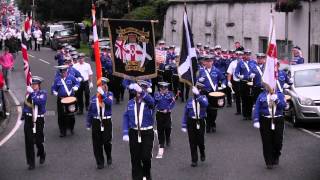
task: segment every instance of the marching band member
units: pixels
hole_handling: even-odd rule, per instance
[[[194,97],[188,100],[186,104],[182,121],[182,131],[184,132],[188,132],[189,142],[191,153],[191,162],[192,160],[191,166],[196,168],[198,160],[198,155],[197,148],[199,148],[201,161],[205,161],[206,156],[205,155],[204,132],[205,134],[205,123],[206,113],[208,105],[208,100],[206,96],[205,85],[201,83],[197,82],[196,87],[193,87],[192,89],[194,96]],[[200,93],[199,91],[200,88]]]
[[[107,164],[110,165],[112,164],[111,149],[112,151],[112,119],[111,121],[112,110],[113,96],[112,92],[108,91],[108,87],[107,84],[109,80],[105,77],[102,77],[100,81],[97,82],[98,86],[99,86],[101,83],[102,87],[98,87],[97,93],[101,95],[103,102],[99,103],[98,95],[92,96],[87,117],[86,125],[88,130],[92,129],[92,133],[93,149],[98,169],[104,168],[104,160],[103,149],[106,153],[107,159]]]
[[[61,103],[61,99],[65,97],[75,96],[75,92],[78,90],[80,85],[76,78],[69,73],[68,72],[68,67],[67,65],[63,65],[61,66],[55,66],[59,69],[60,73],[61,74],[57,77],[56,77],[52,86],[52,92],[56,97],[57,95],[57,103],[58,119],[58,123],[60,131],[60,137],[65,137],[66,135],[66,130],[70,128],[71,134],[73,134],[73,131],[75,122],[75,118],[74,114],[67,114],[65,113],[63,104]]]
[[[294,65],[299,64],[303,64],[304,62],[304,58],[302,56],[302,52],[300,47],[296,46],[292,48],[293,59],[291,61],[293,62],[290,62]]]
[[[207,91],[207,95],[211,92],[218,91],[218,86],[220,82],[221,84],[221,88],[224,89],[226,88],[225,82],[225,78],[221,72],[214,66],[213,65],[213,57],[208,55],[204,57],[204,59],[203,64],[205,68],[199,71],[199,75],[198,80],[201,83],[205,85],[205,90]],[[213,107],[209,106],[208,106],[207,111],[206,128],[206,132],[208,133],[217,131],[216,130],[216,123],[215,123],[217,115],[217,109]]]
[[[280,64],[278,61],[277,64],[278,74],[277,87],[279,91],[283,92],[283,89],[287,89],[291,87],[289,86],[292,85],[292,81],[293,80],[289,79],[288,74],[283,70],[278,69],[280,68]]]
[[[154,96],[155,100],[155,106],[157,110],[156,114],[157,128],[158,135],[159,147],[157,158],[162,158],[164,151],[165,141],[167,146],[170,146],[171,141],[170,137],[171,133],[171,126],[172,122],[171,117],[171,112],[175,104],[175,99],[174,95],[170,90],[169,92],[168,87],[169,83],[165,82],[159,82],[160,90],[159,92],[156,92]]]
[[[37,155],[40,159],[40,164],[43,164],[45,161],[46,154],[44,146],[44,135],[43,131],[45,122],[44,121],[44,115],[46,111],[47,92],[41,89],[40,85],[43,80],[42,78],[37,76],[32,76],[32,82],[31,86],[28,86],[27,89],[28,94],[25,101],[23,111],[23,120],[25,121],[24,125],[25,143],[27,163],[29,166],[29,170],[35,169],[35,156],[34,143],[38,150]]]
[[[253,102],[255,103],[259,95],[263,90],[262,77],[264,71],[265,61],[265,57],[266,57],[264,53],[257,53],[257,65],[252,66],[252,72],[250,73],[254,73],[253,84],[253,90],[252,88],[253,94]]]
[[[33,30],[33,35],[35,43],[34,45],[35,47],[34,49],[36,52],[37,48],[39,52],[40,50],[40,44],[41,46],[40,39],[42,42],[42,33],[39,27],[36,27],[34,31]]]
[[[151,180],[151,161],[153,145],[154,137],[153,125],[154,125],[153,113],[154,105],[154,100],[151,95],[142,90],[142,89],[137,83],[132,83],[130,89],[134,89],[136,94],[133,99],[129,100],[126,111],[123,117],[123,141],[129,141],[130,152],[131,158],[132,172],[132,176],[133,180],[142,180],[144,176],[147,180]]]
[[[274,165],[279,165],[279,158],[281,154],[282,144],[283,139],[284,123],[283,112],[286,106],[286,103],[284,94],[278,90],[276,90],[276,93],[271,93],[265,89],[259,96],[256,102],[254,111],[254,115],[253,126],[260,129],[261,136],[263,148],[263,154],[267,168],[268,169],[272,169]]]

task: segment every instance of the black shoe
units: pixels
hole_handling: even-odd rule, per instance
[[[210,128],[206,128],[206,133],[210,133],[211,132]]]
[[[169,140],[167,140],[166,145],[168,147],[170,147],[171,143],[171,141]]]
[[[248,120],[245,116],[243,119],[244,121]]]
[[[266,168],[269,169],[273,169],[273,165],[266,165]]]
[[[72,130],[70,130],[71,135],[74,135],[74,131]]]
[[[110,165],[112,164],[112,158],[108,158],[107,160],[107,164]]]
[[[252,118],[251,117],[247,117],[247,120],[252,120]]]
[[[35,165],[29,165],[28,170],[32,170],[35,169]]]
[[[116,101],[116,104],[120,104],[120,100],[118,98]]]
[[[77,115],[82,115],[83,113],[82,109],[81,111],[79,111],[78,110]]]
[[[236,112],[235,115],[241,115],[241,113],[240,112]]]
[[[216,131],[216,127],[212,127],[211,131],[213,132],[211,133],[215,133]]]
[[[275,165],[279,165],[279,158],[275,158],[272,164]]]
[[[45,153],[41,156],[40,157],[40,161],[39,162],[40,164],[44,164],[46,156],[46,153]]]
[[[204,154],[202,155],[201,155],[200,159],[202,162],[205,161],[206,158]]]
[[[104,165],[97,165],[97,169],[103,169],[104,167]]]
[[[86,107],[86,111],[90,110],[89,109],[89,107]]]
[[[226,108],[227,107],[232,107],[232,104],[227,104]]]
[[[60,133],[59,137],[61,137],[61,138],[66,136],[66,133]]]
[[[191,165],[191,167],[196,167],[197,166],[197,162],[192,162]]]

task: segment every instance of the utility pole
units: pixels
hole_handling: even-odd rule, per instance
[[[288,31],[289,17],[288,19],[289,12],[285,12],[285,53],[286,59],[287,57],[290,63],[289,45],[288,36]]]

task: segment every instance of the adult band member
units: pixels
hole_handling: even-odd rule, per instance
[[[79,62],[73,65],[74,68],[78,71],[79,71],[83,79],[80,83],[80,87],[76,95],[77,95],[78,110],[78,114],[83,114],[84,103],[83,96],[85,97],[85,106],[86,110],[88,110],[90,98],[90,88],[93,88],[92,77],[93,73],[90,64],[85,62],[85,55],[84,53],[80,53],[79,56]]]
[[[35,169],[35,156],[34,143],[38,150],[37,155],[40,159],[40,164],[44,164],[46,155],[44,147],[44,135],[43,131],[44,127],[44,115],[46,111],[47,92],[41,89],[40,85],[43,80],[42,78],[37,76],[32,76],[32,82],[31,86],[28,86],[27,89],[28,94],[25,101],[23,111],[23,118],[25,122],[24,125],[25,143],[27,163],[29,166],[29,170]]]
[[[282,144],[283,139],[284,123],[283,112],[286,106],[286,102],[285,99],[284,94],[279,91],[275,93],[271,93],[265,90],[259,96],[256,102],[254,112],[254,122],[253,126],[260,129],[261,136],[263,148],[263,154],[267,168],[272,169],[274,165],[279,165],[279,158],[281,154]]]
[[[142,180],[144,176],[147,180],[151,180],[151,161],[153,145],[154,137],[154,133],[153,129],[154,121],[153,116],[154,100],[151,95],[144,91],[142,89],[138,84],[135,83],[130,85],[129,89],[134,89],[136,93],[136,96],[128,102],[127,109],[124,114],[123,125],[123,141],[129,141],[130,153],[131,157],[132,173],[132,180]]]
[[[61,103],[61,99],[66,97],[75,96],[75,92],[79,89],[80,84],[79,83],[75,77],[68,73],[68,66],[64,65],[61,66],[56,66],[59,70],[60,71],[60,75],[56,78],[52,86],[52,92],[56,97],[57,95],[57,103],[58,119],[58,123],[60,131],[60,137],[65,137],[66,135],[66,129],[70,129],[71,134],[73,134],[73,132],[75,121],[75,117],[74,113],[66,113],[63,104]]]
[[[205,146],[204,142],[205,124],[206,113],[208,105],[208,100],[206,96],[205,97],[206,92],[204,88],[205,87],[202,83],[197,83],[197,87],[193,87],[192,89],[194,96],[194,97],[188,100],[186,105],[185,108],[184,115],[182,121],[182,131],[184,132],[188,132],[189,142],[191,153],[191,158],[192,162],[190,166],[195,167],[197,166],[198,158],[198,153],[197,149],[199,148],[201,161],[205,161]],[[199,91],[200,88],[200,93]]]
[[[253,80],[253,90],[252,88],[253,94],[253,103],[255,103],[257,99],[261,92],[263,92],[262,76],[264,71],[265,61],[265,57],[266,57],[264,53],[258,53],[256,54],[257,58],[257,65],[252,66],[252,71],[250,72],[254,74],[255,75],[250,75],[254,77]]]
[[[172,91],[169,91],[168,88],[169,83],[165,82],[159,82],[160,90],[159,92],[156,92],[154,96],[155,100],[155,106],[157,110],[156,115],[157,127],[159,146],[158,154],[156,158],[162,158],[164,151],[164,147],[166,142],[166,146],[170,146],[171,141],[170,137],[171,133],[171,126],[172,122],[171,121],[171,112],[175,104],[175,97]]]
[[[220,83],[222,89],[226,88],[225,81],[225,77],[217,68],[213,66],[213,57],[208,55],[205,57],[203,62],[204,68],[199,71],[199,76],[198,81],[203,84],[204,84],[206,90],[208,94],[207,95],[211,92],[218,91],[218,84]],[[209,106],[207,108],[206,130],[207,134],[208,133],[217,131],[216,130],[216,123],[215,123],[217,115],[217,109],[213,107]]]
[[[98,169],[104,168],[104,158],[103,151],[105,151],[107,158],[107,164],[110,165],[112,164],[111,149],[112,151],[112,122],[111,118],[112,112],[113,94],[108,89],[107,82],[109,82],[108,78],[102,77],[100,81],[97,82],[98,86],[101,84],[101,87],[98,87],[97,92],[97,95],[93,96],[91,100],[87,117],[86,125],[88,130],[92,129],[92,133],[93,149]],[[99,102],[99,97],[97,96],[101,96],[102,102]]]

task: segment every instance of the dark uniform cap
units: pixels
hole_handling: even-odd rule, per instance
[[[197,43],[196,47],[197,46],[199,47],[202,46],[202,43]]]
[[[63,42],[62,47],[66,47],[70,44],[67,43],[64,43]]]
[[[161,40],[157,43],[160,44],[165,44],[165,41],[163,40]]]
[[[76,51],[76,48],[72,47],[68,50],[72,51]]]
[[[238,55],[243,55],[244,54],[243,51],[236,51],[235,53]]]
[[[217,45],[213,48],[216,49],[221,49],[222,48],[221,45]]]
[[[71,50],[69,49],[74,48],[70,45],[68,45],[67,44],[66,49],[67,49]]]
[[[158,82],[159,85],[163,87],[167,87],[170,83],[166,82]]]
[[[78,54],[79,58],[84,57],[85,57],[85,53],[80,53]]]
[[[293,49],[301,50],[302,49],[298,46],[294,46]]]
[[[263,53],[257,53],[256,56],[259,57],[265,57],[267,56]]]
[[[235,53],[235,51],[236,50],[233,49],[229,50],[229,53]]]
[[[102,85],[103,84],[107,84],[109,81],[109,79],[105,77],[102,77],[101,80]]]
[[[72,61],[71,57],[69,56],[68,56],[64,58],[64,62],[67,62]]]
[[[78,55],[78,52],[76,51],[72,51],[70,54],[73,56],[74,55]]]
[[[251,50],[247,49],[244,51],[244,54],[246,54],[250,55],[251,54]]]
[[[198,58],[198,61],[203,61],[205,59],[204,56],[200,55],[202,56],[198,56],[197,60]]]
[[[138,85],[143,86],[151,87],[153,85],[149,82],[144,80],[139,80],[137,81]]]
[[[78,55],[73,55],[72,58],[74,60],[78,60],[79,55],[78,57]]]
[[[226,53],[227,52],[229,51],[226,49],[222,49],[221,51]]]
[[[206,49],[209,49],[209,45],[204,45],[205,50]]]
[[[58,66],[55,66],[55,68],[59,69],[61,71],[67,70],[69,66],[67,65],[62,65]]]
[[[175,47],[175,45],[172,45],[168,48],[170,49],[174,49]]]
[[[32,84],[40,84],[43,80],[43,78],[38,76],[32,76]]]
[[[211,55],[205,55],[204,58],[205,61],[212,61],[213,60],[213,56]]]

